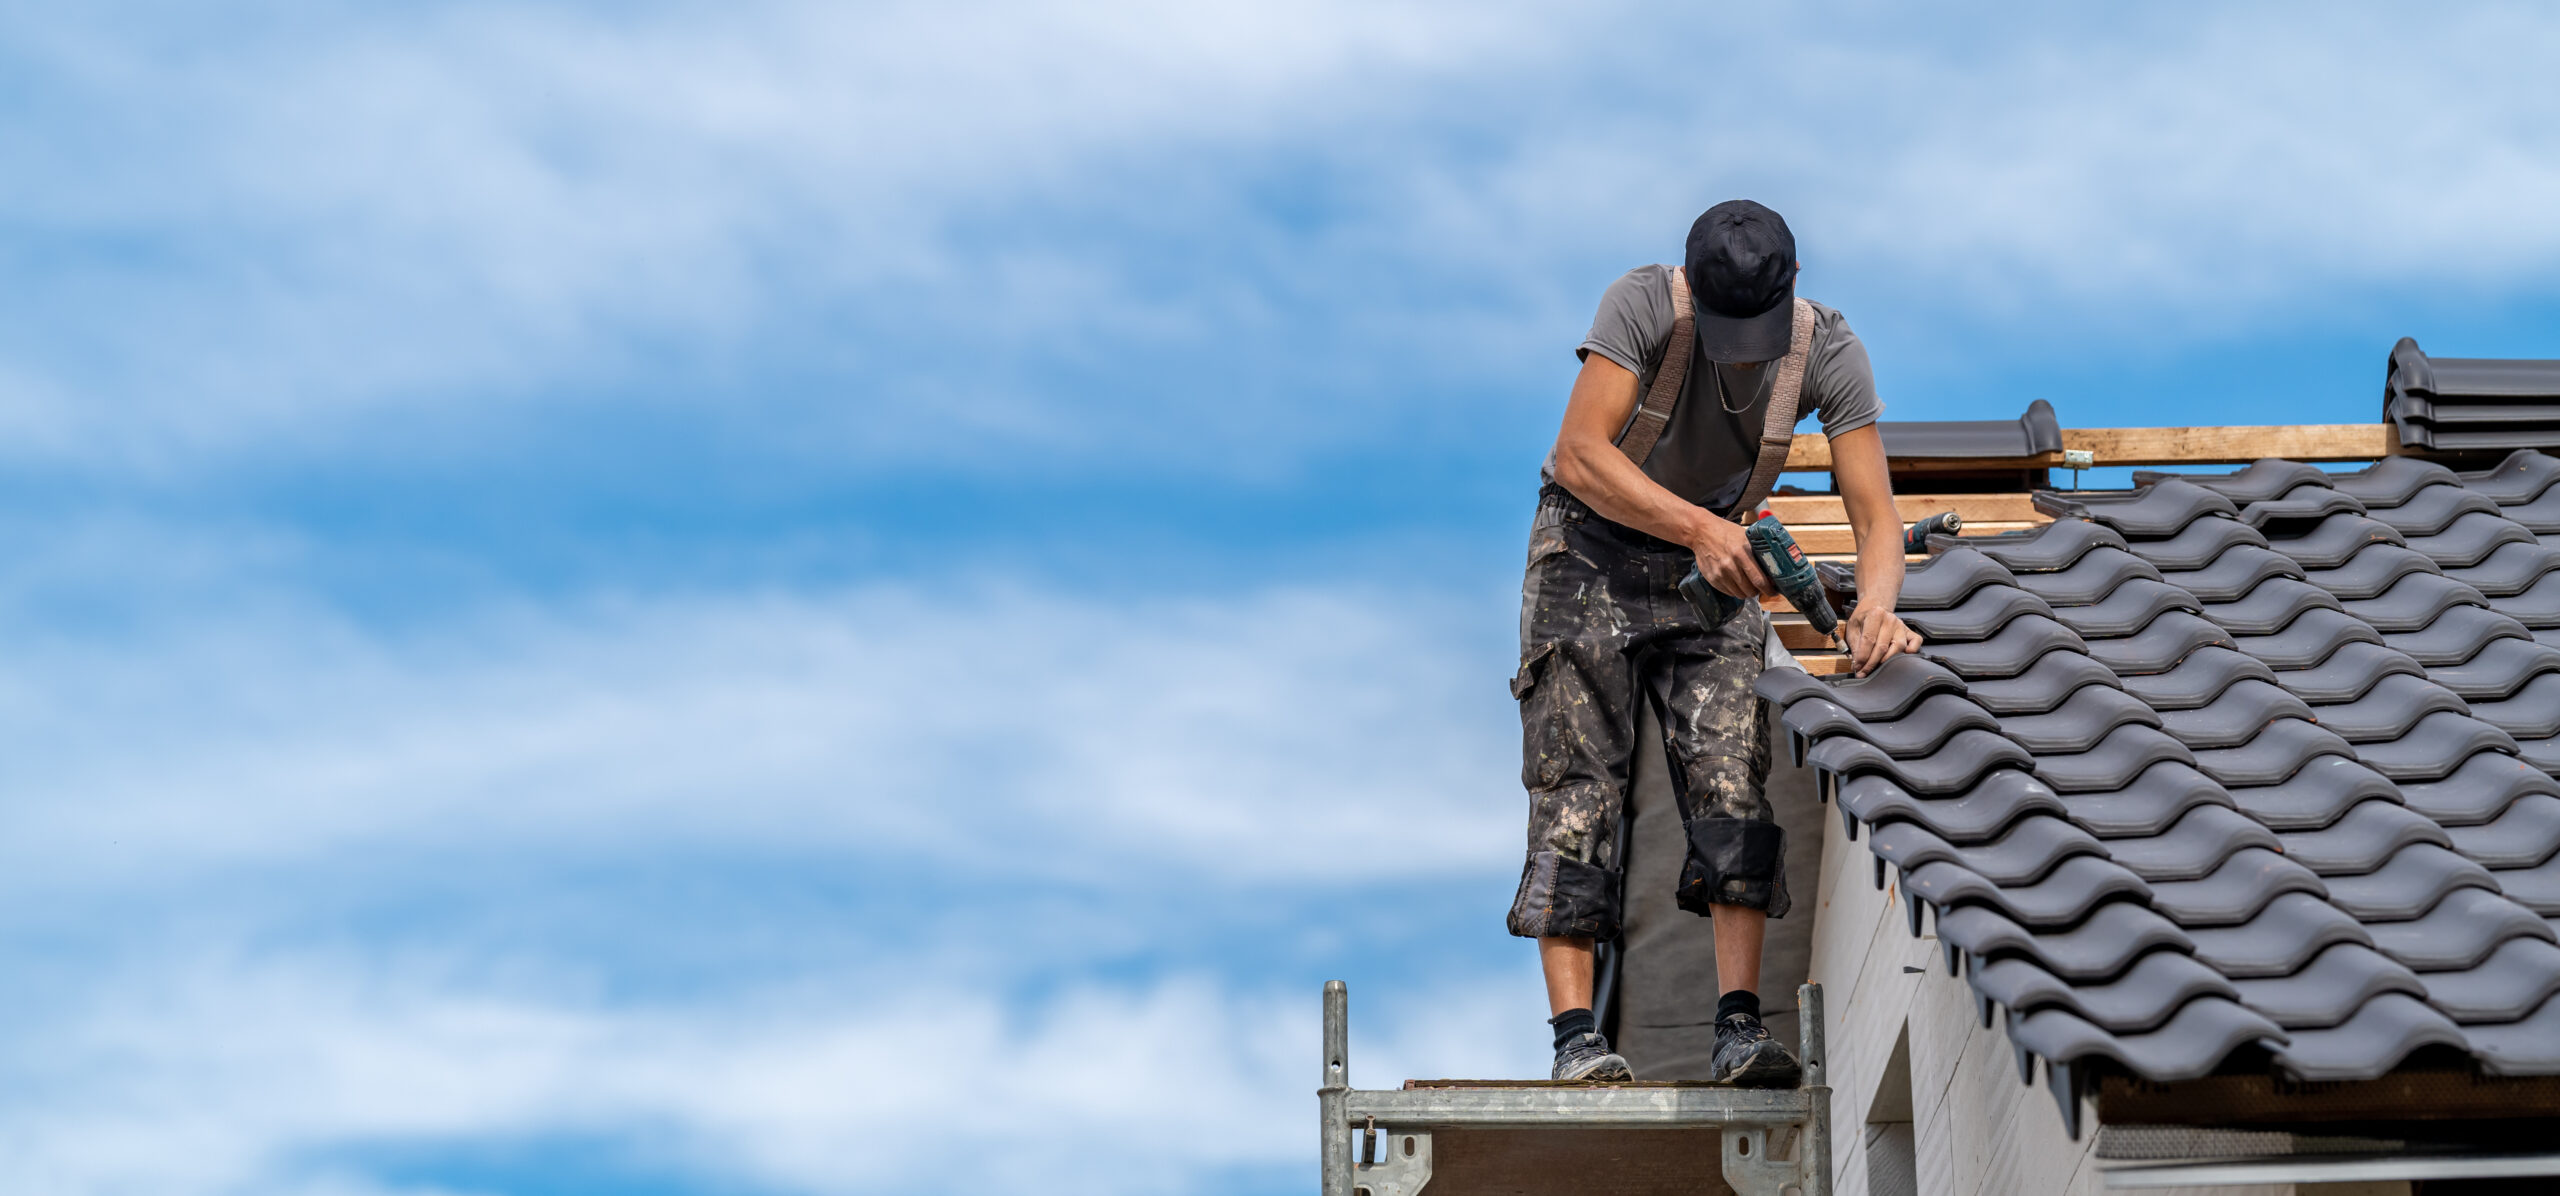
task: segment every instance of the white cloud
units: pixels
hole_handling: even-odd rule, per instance
[[[773,0],[712,8],[443,7],[429,10],[269,10],[215,27],[166,5],[13,18],[6,29],[26,96],[7,126],[17,167],[0,205],[35,282],[0,347],[0,410],[17,454],[172,465],[202,453],[387,452],[385,412],[468,422],[602,388],[619,402],[738,403],[769,444],[863,461],[979,468],[1041,445],[1083,459],[1264,461],[1404,430],[1553,361],[1589,305],[1593,263],[1665,257],[1702,199],[1748,191],[1796,214],[1820,287],[1893,297],[1971,334],[2060,311],[2161,340],[2238,335],[2379,291],[2541,289],[2560,253],[2555,101],[2540,80],[2560,25],[2530,10],[2200,10],[2079,25],[1872,10],[1697,17],[1431,5],[825,5]],[[1631,66],[1620,31],[1637,24],[1666,46],[1753,43],[1768,53],[1710,54],[1714,74]],[[698,399],[630,397],[662,378]],[[803,383],[774,395],[761,368]]]
[[[1316,994],[1239,991],[1199,977],[1141,986],[1077,986],[1026,1018],[982,994],[918,981],[885,959],[881,977],[840,977],[753,999],[669,1007],[617,1005],[366,958],[200,956],[108,978],[92,1003],[61,1023],[0,1032],[13,1074],[46,1078],[0,1095],[0,1170],[27,1196],[144,1191],[180,1196],[403,1191],[371,1174],[366,1152],[430,1157],[436,1149],[576,1138],[628,1155],[634,1167],[799,1192],[920,1191],[1187,1192],[1217,1173],[1252,1167],[1310,1168],[1319,1035]],[[1355,1025],[1354,1082],[1389,1087],[1403,1074],[1525,1074],[1540,1065],[1535,992],[1524,974],[1494,987],[1458,976],[1393,1002],[1371,1001]]]
[[[423,628],[375,629],[279,596],[220,603],[210,615],[157,612],[105,639],[29,633],[0,672],[0,740],[16,790],[0,811],[8,884],[122,882],[102,866],[166,877],[197,869],[284,866],[374,844],[585,847],[612,854],[675,845],[822,846],[854,856],[1101,884],[1171,873],[1192,882],[1430,874],[1505,865],[1517,815],[1498,613],[1410,592],[1281,590],[1216,601],[1053,599],[1002,590],[957,599],[942,591],[871,588],[813,594],[582,601],[565,607],[456,613]],[[1341,850],[1343,837],[1393,823],[1403,844],[1392,856]]]

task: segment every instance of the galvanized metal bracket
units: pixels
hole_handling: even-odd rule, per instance
[[[1786,1196],[1790,1189],[1799,1194],[1806,1191],[1806,1159],[1780,1160],[1774,1157],[1773,1134],[1769,1129],[1726,1126],[1721,1130],[1722,1158],[1722,1177],[1738,1196]],[[1809,1144],[1800,1137],[1796,1148],[1800,1156]]]
[[[1431,1178],[1432,1160],[1432,1138],[1429,1132],[1412,1130],[1389,1130],[1385,1136],[1385,1158],[1377,1158],[1380,1135],[1373,1125],[1364,1133],[1360,1160],[1354,1168],[1352,1182],[1353,1196],[1419,1196]]]

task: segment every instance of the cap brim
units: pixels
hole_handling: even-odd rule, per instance
[[[1785,357],[1792,341],[1793,294],[1759,315],[1738,318],[1725,316],[1700,308],[1694,312],[1695,333],[1701,355],[1712,361],[1728,363],[1765,362]]]

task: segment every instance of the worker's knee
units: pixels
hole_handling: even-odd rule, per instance
[[[1507,921],[1511,935],[1530,938],[1571,937],[1605,941],[1615,940],[1620,928],[1619,878],[1615,870],[1548,851],[1533,851],[1525,863],[1520,886]]]
[[[1771,917],[1783,917],[1790,905],[1784,881],[1784,830],[1769,820],[1705,816],[1688,822],[1689,849],[1678,894],[1679,906],[1705,916],[1713,905],[1731,905],[1767,911]]]

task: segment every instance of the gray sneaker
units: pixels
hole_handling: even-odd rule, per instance
[[[1782,1043],[1771,1037],[1758,1017],[1737,1013],[1718,1020],[1715,1027],[1716,1047],[1711,1065],[1715,1082],[1758,1088],[1787,1087],[1797,1083],[1802,1072],[1797,1061]]]
[[[1632,1080],[1632,1073],[1625,1060],[1611,1050],[1606,1039],[1598,1033],[1583,1033],[1569,1040],[1556,1051],[1552,1078],[1559,1081],[1584,1081],[1603,1082]]]

